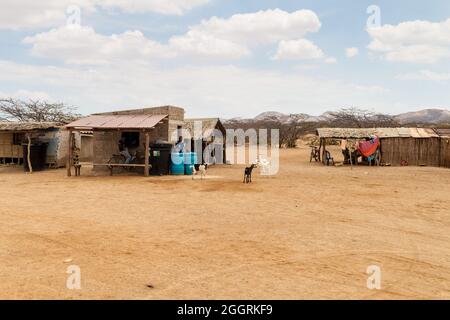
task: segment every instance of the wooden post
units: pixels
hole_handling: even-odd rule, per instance
[[[352,156],[353,158],[353,153],[351,149],[352,148],[348,148],[350,156],[349,159],[351,167],[351,171],[353,168],[353,161]]]
[[[149,176],[149,152],[150,138],[149,133],[147,130],[145,133],[145,163],[144,172],[144,176],[147,177]]]
[[[319,152],[319,162],[322,162],[322,157],[321,153],[322,149],[322,143],[323,139],[321,138],[320,137]]]
[[[29,132],[27,135],[28,144],[27,145],[27,160],[29,171],[29,173],[33,173],[32,165],[31,160],[31,138]]]
[[[68,157],[66,162],[67,172],[67,176],[70,177],[71,177],[71,172],[73,157],[73,134],[72,130],[69,130],[68,147]]]
[[[322,161],[324,165],[326,165],[326,161],[325,163],[326,159],[326,139],[323,139],[323,144],[322,157]]]

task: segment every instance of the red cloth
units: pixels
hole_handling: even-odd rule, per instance
[[[369,157],[373,155],[377,150],[380,144],[378,136],[368,141],[365,141],[359,142],[359,146],[358,149],[361,154],[366,157]]]

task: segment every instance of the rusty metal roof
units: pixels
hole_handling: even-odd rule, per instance
[[[135,115],[94,115],[83,118],[66,125],[67,128],[98,129],[147,129],[154,128],[159,122],[168,117],[168,115],[153,115],[137,114]]]
[[[440,137],[433,129],[429,128],[318,128],[317,131],[317,135],[322,138],[349,139],[362,139],[367,138],[374,135],[380,138],[429,138]]]

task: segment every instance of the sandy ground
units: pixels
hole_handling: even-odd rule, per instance
[[[307,148],[281,151],[281,170],[278,176],[270,178],[255,175],[253,185],[242,184],[242,166],[219,166],[209,169],[207,180],[202,181],[176,177],[104,176],[98,177],[88,176],[67,178],[64,170],[52,170],[30,175],[13,168],[0,167],[0,299],[36,298],[95,299],[303,299],[318,298],[371,299],[450,298],[450,169],[431,168],[326,167],[310,162]],[[366,270],[369,265],[378,265],[381,269],[381,290],[369,290],[366,285],[367,277]],[[66,289],[67,268],[70,264],[81,267],[81,290]]]

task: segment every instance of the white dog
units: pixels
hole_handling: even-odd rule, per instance
[[[202,181],[204,177],[206,177],[207,170],[207,166],[205,165],[201,165],[199,166],[199,170],[196,170],[195,165],[191,166],[193,172],[192,179],[193,180],[194,180],[194,176],[200,174],[201,178]]]

